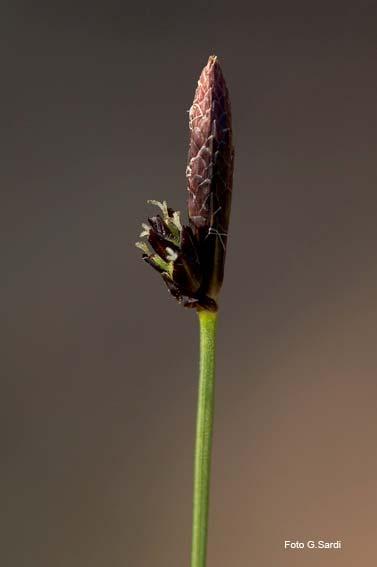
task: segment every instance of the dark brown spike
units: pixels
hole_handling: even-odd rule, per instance
[[[189,125],[191,134],[186,174],[187,178],[189,226],[181,226],[179,215],[164,202],[149,201],[162,209],[163,218],[159,215],[148,218],[150,227],[143,225],[142,236],[146,236],[155,253],[143,255],[143,259],[160,272],[171,294],[184,306],[213,311],[217,310],[217,297],[222,284],[231,204],[233,165],[234,152],[232,142],[231,113],[229,95],[219,63],[216,56],[211,56],[201,74],[190,113]],[[138,242],[137,246],[147,253],[148,247]]]
[[[190,115],[189,125],[191,133],[186,174],[188,182],[188,209],[191,227],[197,240],[200,257],[200,263],[203,269],[203,293],[215,299],[222,285],[231,202],[234,153],[232,141],[231,111],[228,90],[217,57],[211,56],[199,79]]]

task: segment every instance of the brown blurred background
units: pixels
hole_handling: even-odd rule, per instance
[[[195,314],[176,305],[155,273],[142,263],[134,242],[149,211],[147,198],[166,199],[174,207],[185,210],[185,171],[188,134],[187,113],[199,74],[210,53],[219,55],[232,97],[236,150],[235,186],[225,284],[221,304],[209,554],[208,567],[372,566],[377,555],[376,359],[376,158],[375,2],[134,2],[15,2],[1,6],[1,363],[1,532],[0,563],[5,567],[183,567],[189,564],[192,468],[197,379],[197,332]],[[343,551],[283,551],[284,540],[342,539]]]

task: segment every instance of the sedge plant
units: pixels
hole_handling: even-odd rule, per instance
[[[207,545],[214,405],[216,333],[218,313],[218,298],[223,280],[231,205],[234,153],[232,141],[231,111],[228,91],[217,56],[210,57],[200,76],[189,115],[190,140],[186,173],[188,196],[188,225],[182,224],[180,213],[169,207],[166,202],[148,201],[160,209],[160,213],[148,219],[148,224],[143,223],[143,230],[140,236],[147,239],[137,243],[143,254],[143,259],[160,273],[171,294],[185,307],[196,309],[198,315],[200,334],[199,384],[195,449],[191,567],[206,567],[206,555]]]

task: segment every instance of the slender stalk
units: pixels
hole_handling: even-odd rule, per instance
[[[217,313],[204,310],[198,311],[200,331],[200,364],[199,387],[196,434],[193,502],[193,525],[191,559],[191,567],[206,567],[206,560],[210,482],[212,437],[213,425],[214,403],[215,369],[215,356]]]

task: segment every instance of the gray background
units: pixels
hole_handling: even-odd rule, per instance
[[[192,465],[197,379],[197,332],[195,314],[176,305],[155,273],[141,262],[134,246],[140,224],[150,212],[146,198],[167,199],[172,206],[185,211],[185,170],[188,136],[187,113],[199,74],[210,53],[219,55],[232,97],[236,151],[234,194],[225,284],[221,300],[209,560],[208,567],[372,566],[376,556],[376,368],[376,253],[375,2],[134,2],[3,2],[1,9],[1,383],[1,564],[5,567],[173,567],[189,565]],[[342,539],[343,551],[282,551],[284,539]]]

